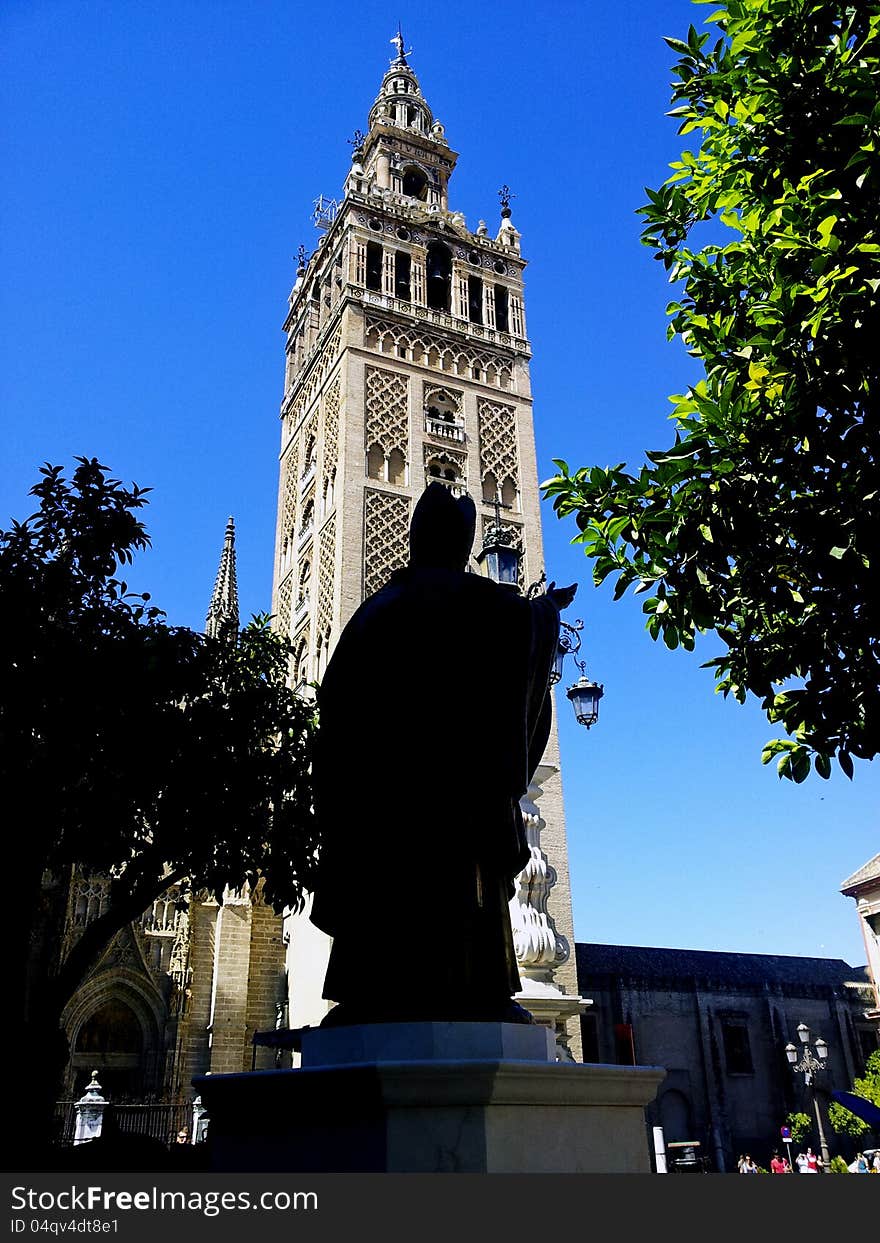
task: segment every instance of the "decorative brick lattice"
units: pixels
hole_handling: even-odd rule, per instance
[[[406,326],[367,315],[366,321],[367,343],[372,344],[382,352],[404,358],[457,375],[480,379],[485,383],[503,388],[511,386],[512,360],[492,351],[463,344],[448,337],[434,336],[430,331],[419,326]]]
[[[298,447],[295,442],[282,460],[281,472],[281,544],[283,549],[285,541],[291,539],[295,525],[295,516],[298,482]]]
[[[380,446],[387,456],[397,448],[408,461],[408,422],[407,399],[408,377],[399,373],[371,367],[366,369],[366,449],[375,444]]]
[[[336,521],[334,515],[324,526],[320,534],[318,581],[317,630],[319,634],[323,634],[331,627],[334,594],[336,532]]]
[[[324,398],[323,451],[323,472],[325,480],[336,467],[338,448],[340,404],[340,384],[338,376],[329,387]]]
[[[330,371],[339,353],[342,331],[340,326],[327,341],[325,346],[310,368],[307,381],[303,383],[303,372],[294,378],[285,396],[282,409],[287,409],[297,391],[297,387],[301,385],[290,415],[291,425],[295,428],[316,394],[320,386]]]
[[[481,398],[478,402],[480,448],[480,476],[482,481],[491,471],[499,487],[509,478],[519,492],[519,480],[515,408]]]
[[[408,556],[409,500],[405,497],[368,489],[365,493],[364,536],[364,597],[371,595],[385,585],[393,572],[407,564]]]
[[[310,472],[308,467],[316,468],[318,449],[317,445],[318,425],[318,409],[315,405],[308,417],[300,435],[300,478],[303,483],[303,492],[307,486],[305,481]]]
[[[288,574],[284,581],[279,586],[277,596],[277,607],[274,628],[286,639],[289,635],[293,578],[292,574]]]

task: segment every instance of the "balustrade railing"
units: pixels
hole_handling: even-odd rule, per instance
[[[425,417],[425,427],[426,433],[436,438],[459,443],[464,442],[465,436],[463,422],[449,422],[443,419],[430,416],[426,412]]]

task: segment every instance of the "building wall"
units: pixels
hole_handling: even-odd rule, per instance
[[[802,1022],[829,1043],[827,1089],[848,1089],[861,1070],[873,1029],[864,1016],[867,987],[864,971],[833,960],[787,959],[772,956],[719,954],[596,945],[578,945],[579,990],[595,1002],[584,1022],[586,1059],[615,1063],[631,1061],[666,1068],[667,1076],[646,1116],[648,1126],[663,1125],[667,1142],[696,1139],[717,1170],[730,1169],[740,1153],[747,1150],[765,1166],[789,1111],[809,1112],[810,1102],[800,1077],[794,1076],[784,1054],[785,1044],[797,1041],[796,1028]],[[670,974],[671,961],[678,953],[683,974]],[[744,1065],[742,1037],[724,1034],[745,1031],[747,1058]],[[694,975],[695,959],[702,974]]]

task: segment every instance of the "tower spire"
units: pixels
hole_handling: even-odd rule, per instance
[[[232,637],[237,633],[239,626],[239,611],[237,585],[234,518],[230,516],[227,523],[222,553],[206,620],[206,634],[210,637],[217,638]]]

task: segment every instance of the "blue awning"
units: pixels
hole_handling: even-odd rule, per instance
[[[850,1092],[836,1090],[832,1092],[833,1099],[857,1116],[874,1129],[880,1129],[880,1108],[864,1098]]]

